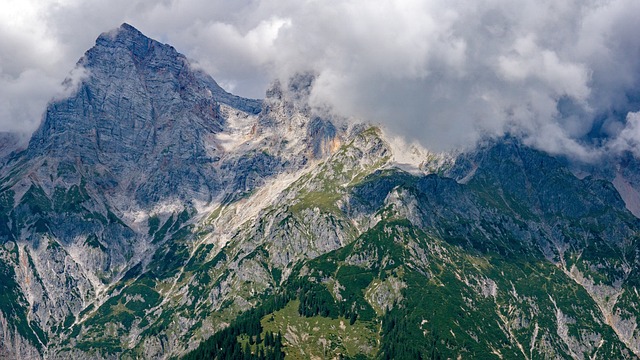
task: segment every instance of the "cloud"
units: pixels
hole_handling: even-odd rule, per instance
[[[627,121],[625,127],[619,132],[617,136],[609,141],[606,146],[610,153],[616,154],[626,151],[630,151],[635,157],[640,158],[640,112],[627,113]]]
[[[564,154],[588,160],[597,158],[602,152],[634,146],[634,112],[640,110],[640,28],[635,15],[640,12],[640,3],[635,0],[573,0],[560,2],[548,0],[454,0],[445,2],[432,0],[396,0],[386,1],[340,0],[325,3],[315,0],[242,0],[238,1],[168,0],[157,2],[118,0],[108,2],[9,0],[1,5],[0,58],[0,129],[34,129],[47,101],[61,90],[58,85],[98,34],[128,21],[147,35],[177,47],[226,87],[243,96],[260,97],[274,77],[283,80],[297,72],[312,71],[318,75],[311,95],[315,105],[332,107],[339,113],[383,125],[392,132],[436,150],[470,146],[483,137],[509,133],[522,137],[527,143],[552,153]]]

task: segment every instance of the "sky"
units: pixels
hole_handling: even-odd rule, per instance
[[[170,44],[212,75],[225,89],[241,96],[259,98],[274,79],[284,80],[298,72],[313,72],[317,76],[311,96],[312,104],[354,119],[379,124],[392,132],[436,151],[472,146],[486,137],[510,134],[539,149],[588,161],[599,159],[605,154],[629,151],[640,157],[640,21],[640,0],[454,0],[446,1],[424,0],[231,0],[127,0],[95,1],[65,0],[3,0],[0,6],[0,131],[32,132],[38,126],[48,102],[65,96],[69,90],[61,84],[66,77],[80,79],[81,69],[73,70],[77,61],[101,33],[127,22],[154,39]]]

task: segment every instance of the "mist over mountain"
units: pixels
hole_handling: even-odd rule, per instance
[[[437,151],[471,147],[484,138],[510,134],[543,151],[592,162],[624,150],[637,151],[637,145],[625,139],[635,130],[634,119],[639,109],[638,25],[634,15],[640,10],[634,0],[572,1],[561,4],[551,1],[455,1],[443,3],[432,1],[388,1],[383,3],[358,0],[343,0],[328,4],[305,1],[219,1],[181,0],[154,3],[119,0],[108,4],[77,2],[46,2],[32,0],[8,2],[3,8],[4,23],[1,38],[0,130],[30,132],[39,126],[46,103],[64,90],[58,85],[84,51],[92,45],[95,35],[123,21],[134,23],[150,35],[174,45],[219,82],[226,89],[246,97],[260,98],[275,77],[284,83],[297,72],[318,74],[310,95],[313,105],[330,106],[343,117],[354,117],[386,127],[390,131]]]
[[[410,67],[370,53],[372,61],[387,62],[421,78],[409,79],[403,73],[381,74],[374,87],[361,73],[347,79],[321,68],[293,66],[270,84],[263,99],[247,99],[227,92],[206,72],[207,65],[195,64],[170,45],[151,39],[127,23],[100,35],[80,59],[60,94],[47,105],[42,121],[27,144],[14,134],[1,135],[0,163],[0,357],[10,359],[335,358],[414,359],[419,358],[632,359],[640,357],[640,236],[640,174],[633,80],[623,100],[612,92],[609,100],[592,97],[602,89],[597,71],[587,76],[587,64],[574,64],[544,49],[536,37],[511,34],[516,44],[501,64],[503,90],[515,96],[501,99],[514,117],[504,120],[497,109],[494,125],[462,126],[455,112],[479,110],[468,103],[464,55],[476,46],[456,37],[432,39],[447,56]],[[440,110],[454,113],[432,136],[455,144],[446,127],[458,127],[472,146],[437,152],[420,145],[401,127],[408,112],[437,117]],[[378,106],[366,105],[388,124],[368,116],[350,117],[345,104],[358,105],[370,92],[356,92],[351,80],[364,87],[391,102]],[[462,90],[460,103],[427,112],[396,86],[402,81],[427,104],[438,105],[427,89],[436,85],[444,102]],[[524,91],[526,98],[557,102],[553,123],[536,116],[537,107],[511,108]],[[443,36],[466,17],[442,10],[450,25],[430,29]],[[494,37],[511,28],[495,12],[490,32]],[[567,134],[571,116],[578,116],[589,126]],[[584,19],[603,10],[612,5],[585,8]],[[274,20],[283,31],[298,24],[295,16],[291,22]],[[549,125],[559,138],[539,130]],[[379,15],[363,16],[364,26]],[[619,130],[605,133],[614,120]],[[349,12],[348,1],[335,8]],[[558,76],[549,76],[548,67],[555,67]],[[560,5],[557,21],[567,14]],[[608,107],[610,115],[593,115]]]

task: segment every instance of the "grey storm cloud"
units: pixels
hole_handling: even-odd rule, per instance
[[[7,0],[0,7],[0,130],[33,132],[49,99],[65,94],[61,82],[100,33],[127,21],[151,37],[172,44],[213,76],[226,89],[243,96],[261,97],[269,82],[276,78],[283,80],[300,71],[317,73],[311,100],[319,107],[332,107],[338,114],[380,124],[390,131],[437,151],[470,146],[486,136],[517,135],[529,144],[549,152],[591,160],[607,152],[631,151],[640,155],[639,125],[640,89],[640,24],[636,20],[640,7],[638,0],[609,0],[554,1],[540,0],[454,0],[450,1],[414,0],[383,1],[347,0],[327,1],[303,0],[206,1],[202,0],[147,1]],[[87,74],[77,69],[71,77],[76,80]]]

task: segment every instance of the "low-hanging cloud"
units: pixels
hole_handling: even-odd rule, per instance
[[[640,5],[636,0],[539,1],[477,0],[430,1],[424,0],[373,1],[351,0],[324,2],[309,0],[257,0],[232,1],[179,0],[156,2],[116,0],[103,4],[64,0],[47,3],[11,0],[7,10],[27,9],[18,24],[7,21],[15,15],[5,10],[0,41],[0,129],[33,131],[48,100],[59,90],[57,86],[98,34],[126,21],[160,41],[169,42],[213,75],[224,87],[243,96],[260,97],[273,78],[285,79],[298,71],[317,73],[311,99],[317,106],[330,106],[343,115],[381,124],[391,131],[439,151],[472,145],[484,137],[510,133],[543,150],[591,161],[605,152],[618,152],[638,148],[636,114],[640,107],[640,25],[636,20]]]

